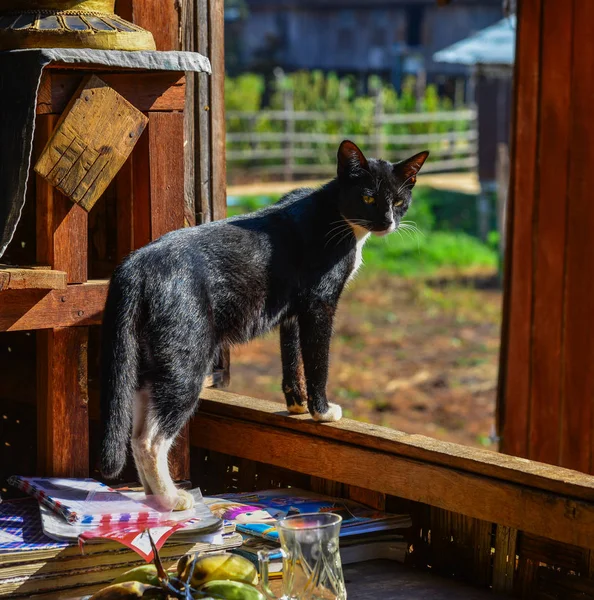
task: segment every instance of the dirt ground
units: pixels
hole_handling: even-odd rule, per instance
[[[494,424],[501,308],[501,293],[496,286],[474,285],[481,278],[459,283],[448,277],[430,280],[404,280],[384,274],[357,278],[346,291],[339,307],[331,353],[331,367],[328,390],[330,399],[342,404],[345,416],[411,433],[418,433],[449,441],[497,449],[490,439]],[[232,351],[230,391],[282,402],[278,331]]]

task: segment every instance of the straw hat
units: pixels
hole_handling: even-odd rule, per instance
[[[155,43],[151,33],[115,15],[114,10],[115,0],[0,0],[0,50],[23,48],[88,48],[108,50],[155,50]]]

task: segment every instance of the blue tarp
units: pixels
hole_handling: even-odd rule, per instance
[[[488,65],[513,65],[515,56],[516,16],[510,16],[482,30],[471,36],[435,53],[432,59],[437,62],[471,65],[483,64]]]

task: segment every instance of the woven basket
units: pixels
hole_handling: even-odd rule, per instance
[[[108,50],[155,50],[155,43],[151,33],[121,18],[114,13],[115,0],[6,0],[0,3],[0,50],[23,48],[88,48]]]

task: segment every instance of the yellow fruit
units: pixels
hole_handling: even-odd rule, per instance
[[[166,600],[167,594],[162,588],[145,584],[135,581],[129,581],[127,582],[113,584],[99,591],[92,596],[90,600],[133,600],[138,598],[142,598],[148,600]]]
[[[130,581],[134,581],[155,586],[159,586],[159,580],[156,566],[152,564],[147,564],[132,569],[124,573],[118,577],[112,582],[113,584],[126,582]]]
[[[242,582],[229,580],[223,581],[212,580],[203,585],[200,589],[200,591],[216,598],[227,600],[265,600],[263,594],[251,585]]]
[[[192,575],[190,584],[193,588],[197,588],[201,586],[205,583],[212,580],[229,580],[253,584],[258,583],[258,575],[255,566],[248,560],[238,555],[232,554],[216,554],[212,555],[207,555],[196,558],[194,566],[191,558],[179,560],[178,571],[179,578],[186,583],[191,572]]]

